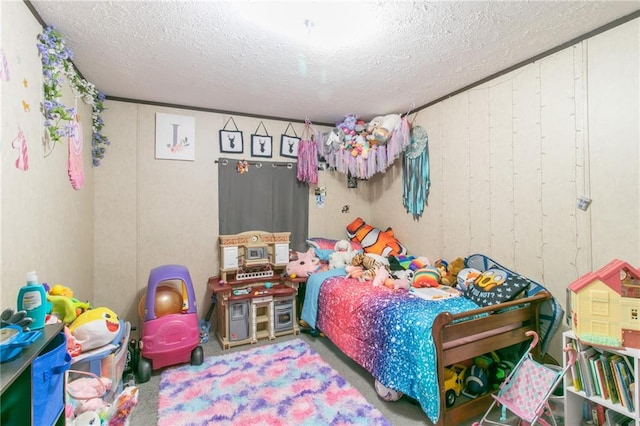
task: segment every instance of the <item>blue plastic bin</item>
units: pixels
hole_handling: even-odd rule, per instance
[[[33,424],[38,426],[43,425],[53,425],[61,414],[64,408],[64,387],[65,373],[69,368],[71,364],[71,356],[67,353],[66,340],[64,333],[59,333],[47,346],[37,358],[32,362],[33,418]]]

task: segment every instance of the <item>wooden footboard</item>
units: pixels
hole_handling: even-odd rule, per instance
[[[447,408],[445,402],[444,367],[499,349],[529,340],[525,335],[526,331],[533,330],[539,333],[539,306],[542,302],[551,298],[550,292],[542,291],[534,296],[459,314],[443,313],[437,316],[432,327],[432,332],[437,355],[437,368],[440,393],[440,416],[437,425],[457,425],[469,419],[483,414],[488,408],[492,401],[490,393]],[[487,337],[473,339],[479,334],[497,329],[505,330]],[[533,356],[540,359],[540,351],[538,347],[532,351]],[[479,318],[473,318],[482,314],[492,314]]]

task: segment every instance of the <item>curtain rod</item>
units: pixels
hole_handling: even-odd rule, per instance
[[[273,168],[280,167],[285,167],[291,170],[294,166],[292,162],[287,163],[265,162],[271,164]],[[263,166],[262,162],[250,161],[242,160],[238,160],[238,163],[243,162],[248,166],[255,166],[256,168],[260,168]],[[225,159],[215,160],[215,164],[220,164],[224,166],[228,166],[230,159],[223,158]]]

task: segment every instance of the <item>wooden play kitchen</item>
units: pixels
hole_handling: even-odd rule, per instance
[[[258,231],[249,231],[240,234],[220,236],[220,276],[209,277],[208,285],[212,292],[212,307],[216,305],[216,335],[223,349],[250,343],[267,338],[271,340],[283,335],[298,334],[296,297],[300,280],[292,279],[280,275],[289,261],[289,232],[273,233]]]

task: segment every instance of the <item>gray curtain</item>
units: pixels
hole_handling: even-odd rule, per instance
[[[306,242],[308,231],[308,186],[296,179],[296,163],[280,163],[264,161],[249,161],[248,172],[239,174],[236,167],[238,160],[220,158],[218,162],[219,202],[219,232],[223,235],[233,234],[253,230],[272,232],[291,232],[290,248],[299,251],[307,250]]]

